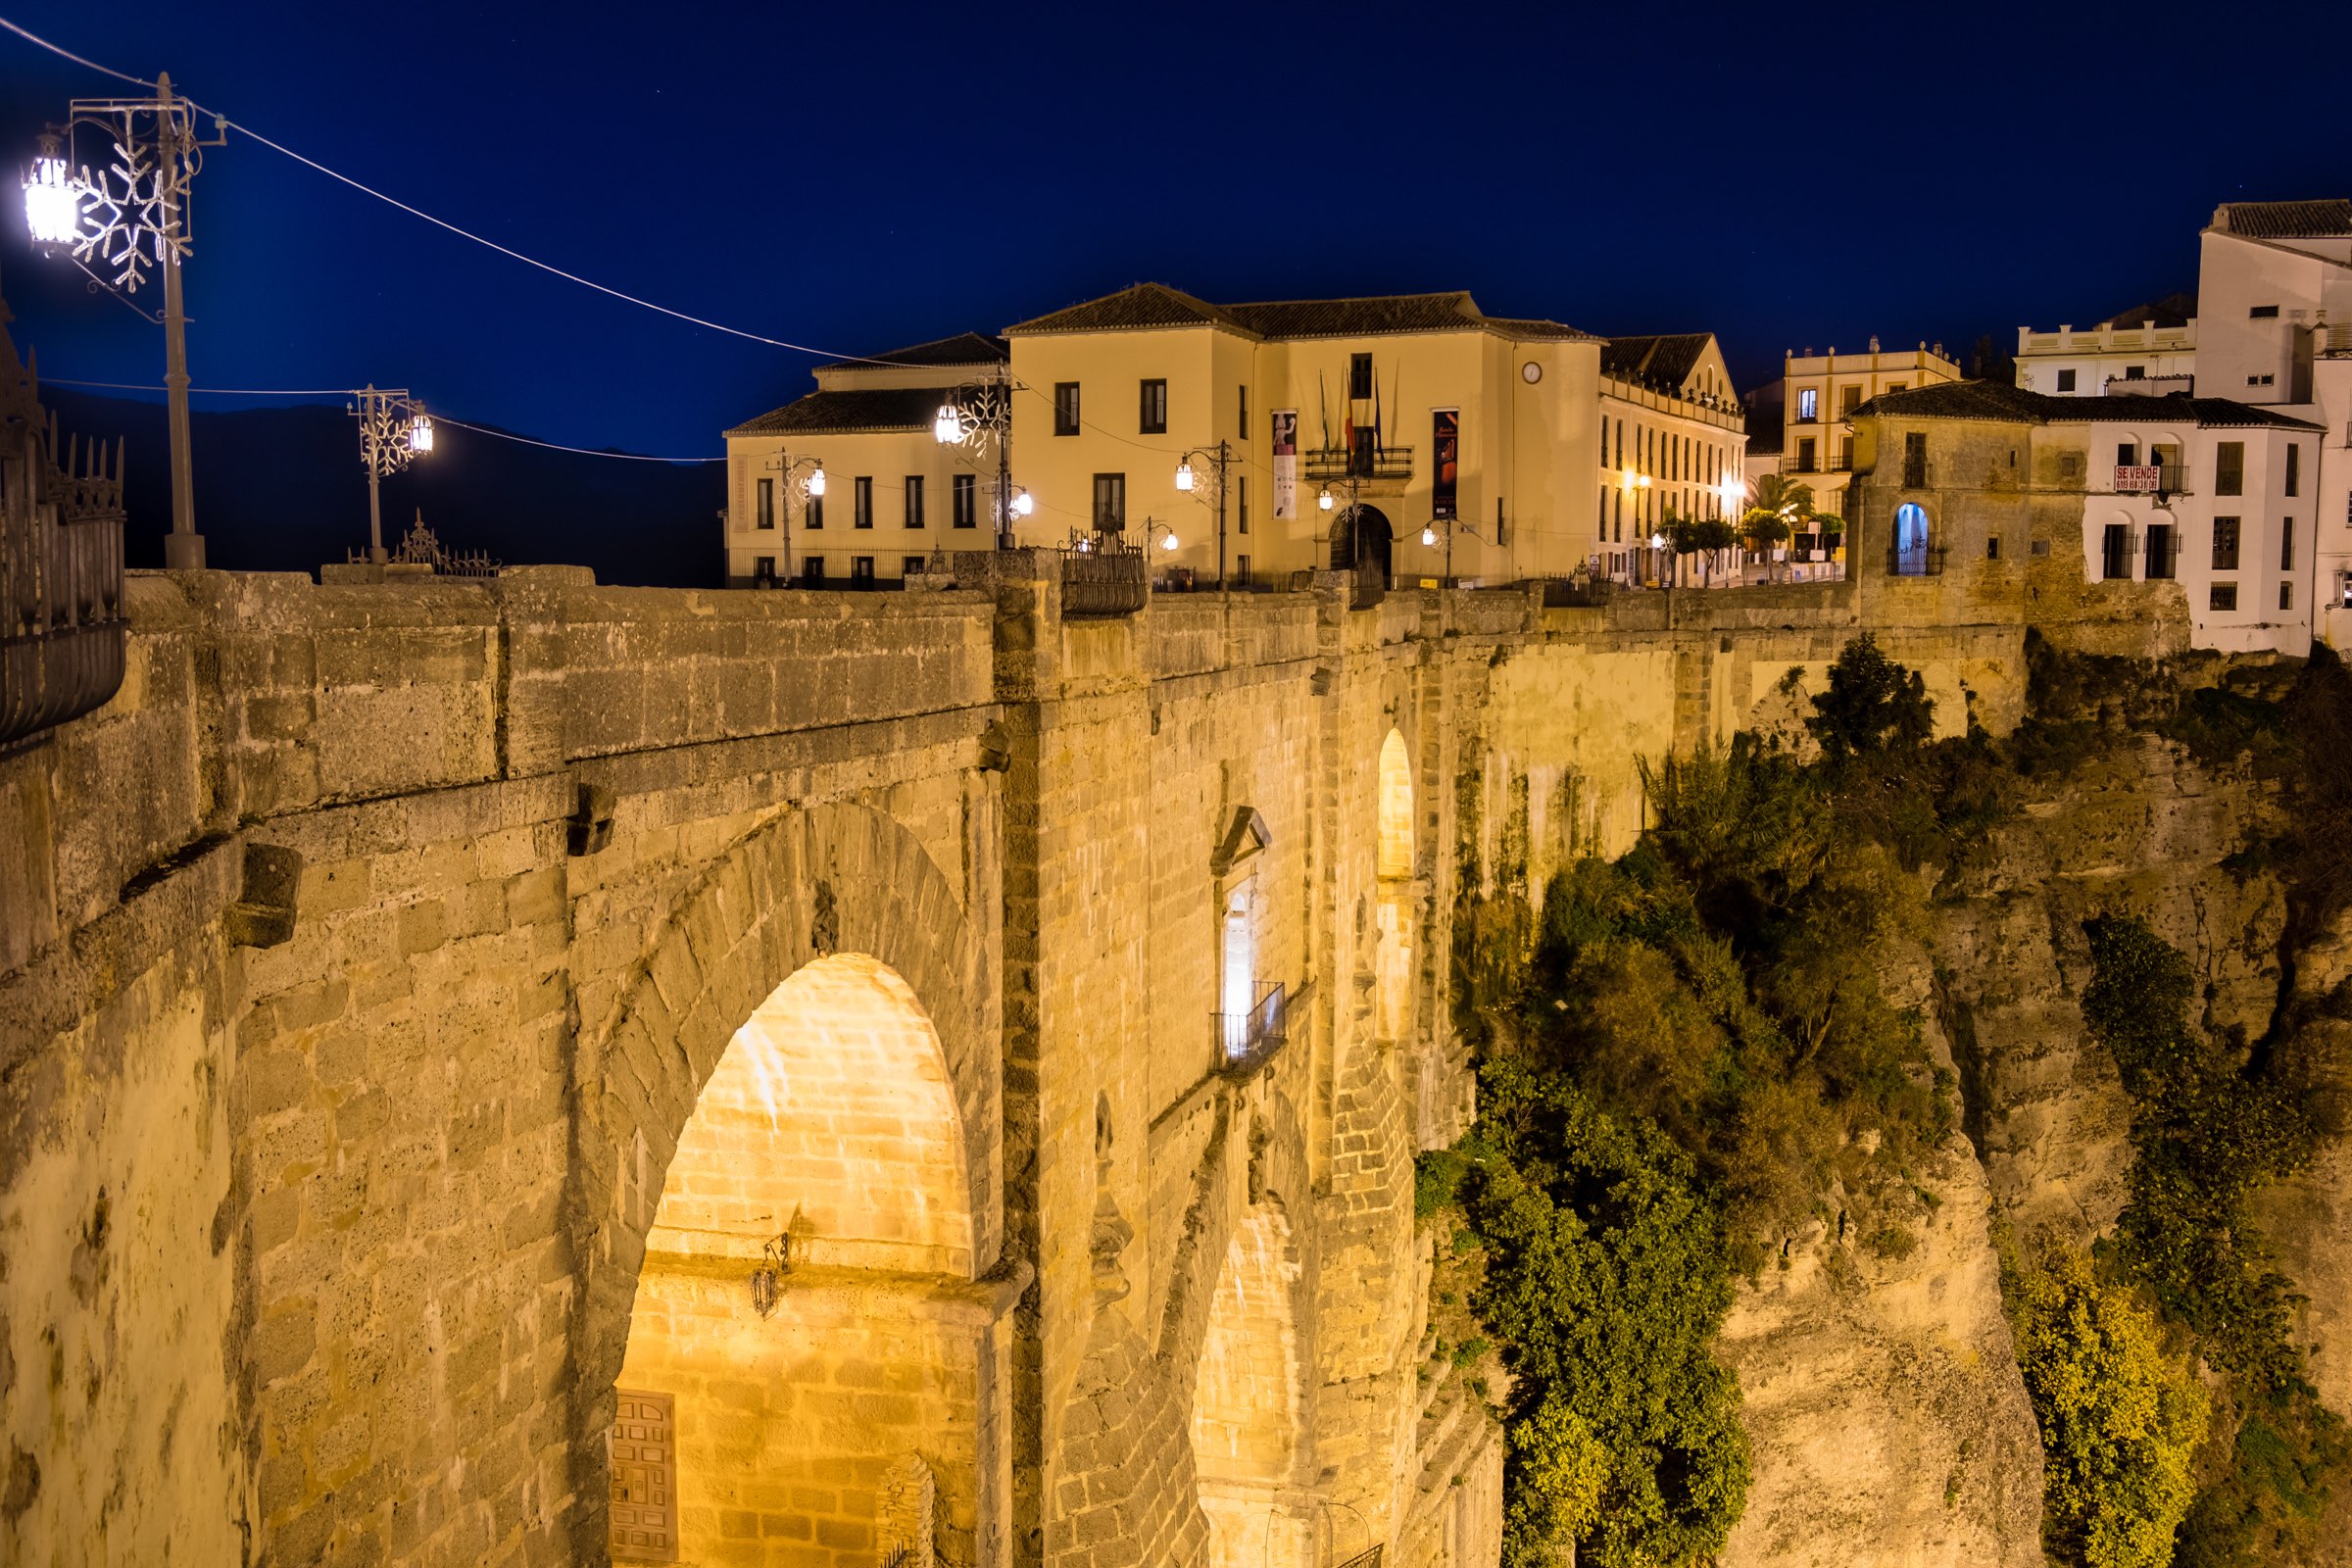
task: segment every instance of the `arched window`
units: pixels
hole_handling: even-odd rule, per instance
[[[1927,575],[1932,569],[1931,524],[1926,509],[1915,503],[1905,503],[1896,509],[1894,519],[1894,541],[1892,555],[1892,573],[1896,575]]]
[[[1390,730],[1379,755],[1377,779],[1378,875],[1383,878],[1405,878],[1412,874],[1414,858],[1413,789],[1410,763],[1403,738],[1396,729]]]

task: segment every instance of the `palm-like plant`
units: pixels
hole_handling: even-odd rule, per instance
[[[1742,517],[1742,530],[1760,547],[1782,543],[1798,531],[1808,531],[1817,516],[1814,494],[1810,486],[1780,473],[1762,475],[1756,482],[1754,500]]]

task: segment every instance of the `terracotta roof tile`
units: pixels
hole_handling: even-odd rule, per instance
[[[953,387],[819,390],[727,431],[728,435],[833,434],[866,431],[891,431],[928,428],[940,405],[952,397]]]
[[[2339,198],[2296,201],[2226,203],[2217,208],[2212,225],[2215,230],[2260,238],[2352,237],[2352,199]]]

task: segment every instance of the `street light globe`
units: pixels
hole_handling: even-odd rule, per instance
[[[412,420],[408,435],[409,448],[413,454],[429,454],[434,448],[435,431],[431,418],[419,411]]]
[[[1333,495],[1327,486],[1320,490],[1317,503],[1320,510],[1327,512],[1333,510],[1335,503]]]
[[[1030,515],[1034,509],[1034,501],[1025,488],[1016,489],[1010,504],[1010,510],[1013,515],[1023,517]]]
[[[812,469],[807,481],[807,491],[809,496],[822,499],[826,489],[826,475],[821,464]]]
[[[72,244],[79,235],[82,190],[69,175],[65,160],[46,151],[33,160],[30,172],[23,179],[27,224],[33,242],[42,245]]]
[[[1720,487],[1724,506],[1728,510],[1737,510],[1744,496],[1744,487],[1737,480],[1727,478]]]
[[[1432,526],[1425,526],[1421,533],[1421,543],[1426,547],[1435,546],[1438,541],[1436,529]]]
[[[1191,465],[1188,461],[1181,461],[1176,469],[1174,479],[1176,488],[1183,492],[1190,492],[1194,487],[1195,474]]]
[[[933,427],[935,439],[939,444],[953,444],[958,441],[961,435],[960,420],[953,405],[942,404],[936,413]]]
[[[1179,542],[1175,533],[1171,531],[1163,535],[1161,542],[1162,551],[1173,552],[1179,548]]]
[[[1667,541],[1663,533],[1653,533],[1650,539],[1650,545],[1653,550],[1661,550],[1665,548]]]

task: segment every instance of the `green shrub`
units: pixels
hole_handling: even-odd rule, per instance
[[[1933,733],[1933,703],[1926,697],[1923,677],[1886,656],[1878,646],[1874,634],[1866,632],[1847,643],[1830,668],[1826,690],[1811,699],[1816,714],[1804,722],[1833,764],[1853,756],[1922,746]]]

